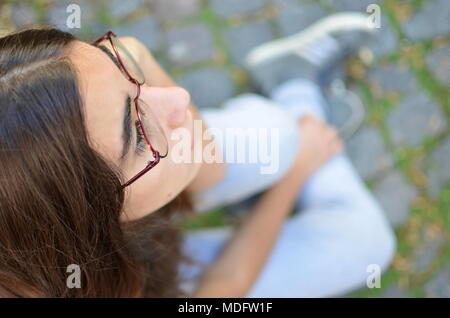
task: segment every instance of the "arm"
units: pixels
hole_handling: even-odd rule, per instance
[[[127,47],[130,52],[136,58],[144,73],[145,78],[149,85],[163,87],[177,86],[173,79],[166,73],[154,58],[149,50],[141,42],[134,38],[130,37],[119,38]],[[195,193],[200,192],[212,186],[218,182],[224,177],[225,171],[225,167],[223,163],[217,163],[201,163],[201,167],[197,176],[187,189],[191,193]],[[191,102],[190,108],[195,120],[202,120],[201,115],[196,107]],[[207,128],[206,126],[202,121],[202,134]],[[208,140],[203,142],[203,146],[212,141]]]
[[[230,241],[216,262],[203,276],[198,288],[194,293],[193,297],[244,297],[256,280],[266,261],[274,245],[285,220],[290,213],[301,188],[306,178],[303,172],[298,169],[290,173],[276,185],[271,188],[263,195],[234,236]]]
[[[198,297],[244,297],[253,285],[265,264],[277,239],[284,222],[291,212],[306,179],[326,161],[334,155],[342,150],[342,143],[338,138],[335,130],[323,123],[308,116],[299,122],[302,145],[294,165],[285,177],[263,195],[239,229],[227,245],[217,260],[204,274],[198,287],[193,296]]]

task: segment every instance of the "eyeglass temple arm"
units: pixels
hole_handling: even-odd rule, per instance
[[[124,188],[132,184],[133,183],[143,175],[159,163],[161,157],[158,151],[154,150],[152,150],[155,158],[153,161],[149,161],[146,167],[140,172],[123,185],[122,184],[122,188]]]

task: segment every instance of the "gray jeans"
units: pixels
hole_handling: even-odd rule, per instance
[[[330,160],[308,179],[303,189],[298,195],[296,209],[300,212],[287,219],[267,262],[247,297],[321,297],[340,296],[364,285],[374,265],[383,271],[388,267],[395,252],[396,245],[395,236],[379,205],[360,179],[344,154],[340,154]],[[224,129],[228,127],[278,127],[280,132],[279,154],[279,170],[272,174],[261,174],[259,163],[226,163],[226,177],[218,184],[195,198],[198,213],[238,201],[270,187],[286,173],[293,161],[300,142],[296,126],[297,119],[308,113],[323,119],[323,99],[315,84],[301,80],[293,80],[278,87],[270,100],[254,94],[241,95],[227,102],[222,109],[204,111],[203,116],[209,127]],[[180,264],[179,271],[184,280],[181,288],[190,294],[194,290],[200,276],[207,266],[214,262],[233,233],[232,227],[185,231],[183,249],[185,254],[197,261],[198,265]],[[222,150],[226,152],[225,144],[221,144]]]

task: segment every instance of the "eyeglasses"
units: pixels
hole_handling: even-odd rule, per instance
[[[126,47],[117,37],[112,31],[109,31],[91,44],[97,46],[105,40],[109,41],[101,44],[106,46],[109,42],[110,49],[114,54],[117,60],[120,69],[130,82],[136,85],[137,91],[136,96],[133,100],[137,116],[136,127],[138,131],[138,137],[147,144],[149,152],[144,152],[144,154],[150,156],[146,167],[125,183],[122,188],[129,186],[145,174],[159,163],[161,158],[167,157],[168,151],[168,143],[162,128],[160,126],[156,117],[152,112],[149,106],[143,101],[139,99],[142,85],[145,84],[145,76],[139,65]]]

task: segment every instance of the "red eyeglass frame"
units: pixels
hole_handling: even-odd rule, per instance
[[[126,75],[129,81],[136,85],[137,89],[137,94],[133,101],[135,106],[137,116],[140,128],[142,132],[146,142],[153,154],[154,160],[148,162],[147,166],[123,185],[122,184],[122,188],[129,186],[145,174],[159,163],[161,158],[165,158],[167,154],[165,156],[161,156],[159,152],[152,147],[150,140],[142,122],[140,115],[140,110],[138,101],[141,90],[141,86],[146,82],[140,83],[130,74],[120,56],[114,43],[110,37],[117,37],[115,33],[111,31],[109,31],[92,43],[92,45],[97,46],[101,42],[108,39],[110,43],[116,58],[121,68],[122,73]]]

